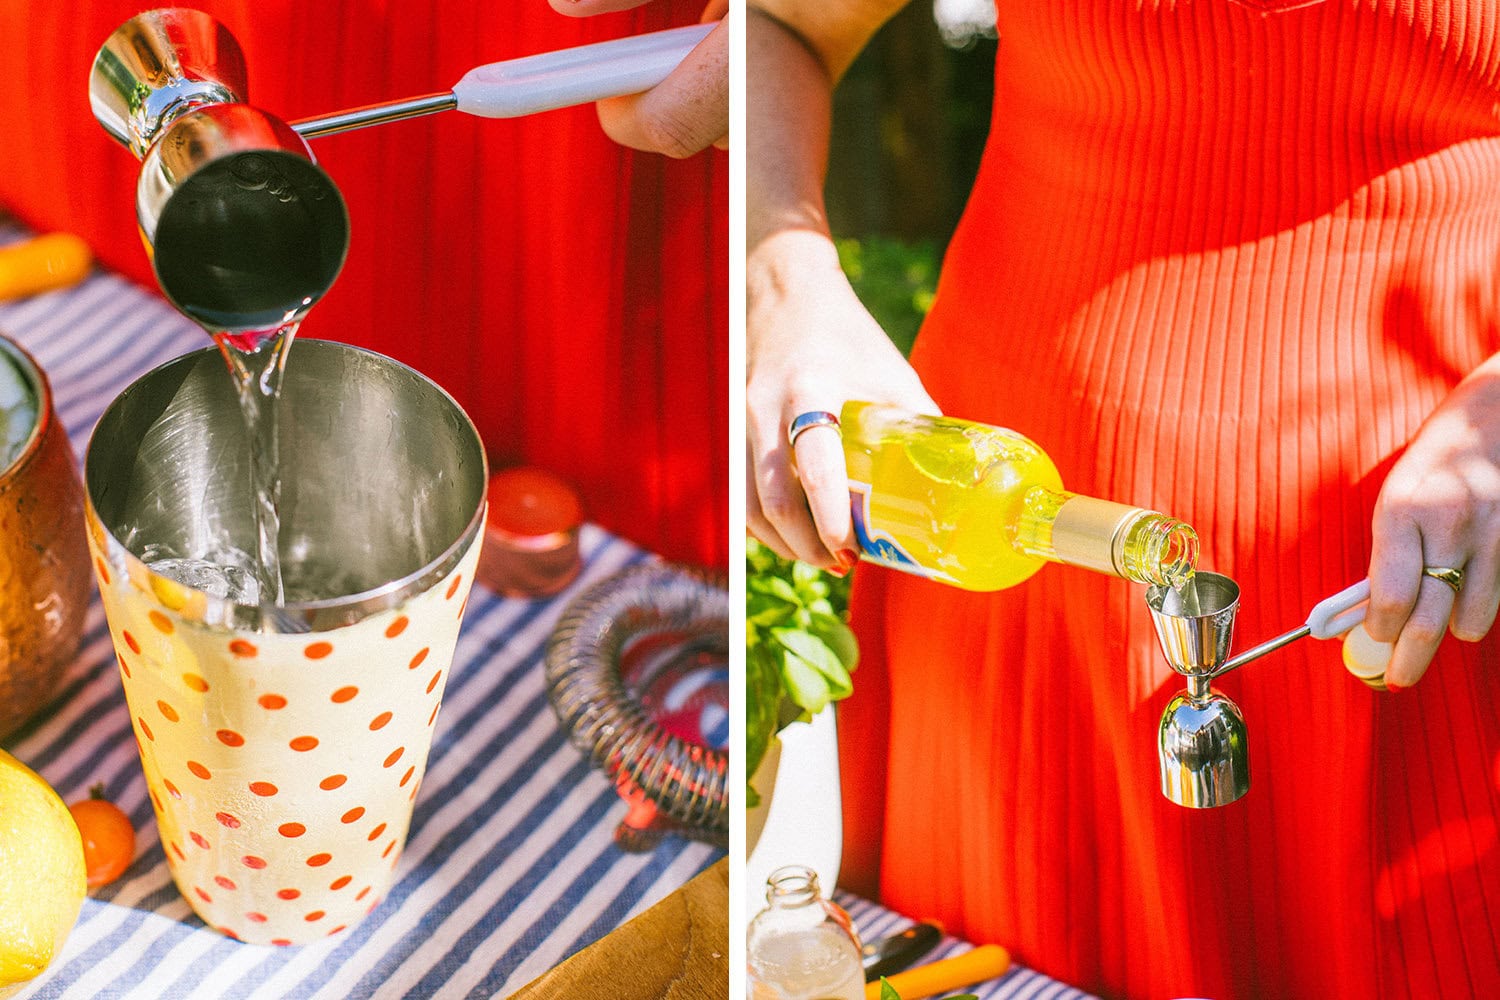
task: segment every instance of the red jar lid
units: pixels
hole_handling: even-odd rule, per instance
[[[538,537],[575,530],[583,520],[582,506],[578,495],[568,483],[551,473],[535,467],[517,467],[498,472],[491,477],[487,491],[489,506],[487,524],[513,536]]]

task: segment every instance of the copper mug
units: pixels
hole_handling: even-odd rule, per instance
[[[83,513],[84,503],[81,483],[66,433],[56,415],[49,383],[36,362],[14,342],[0,335],[0,366],[12,367],[34,406],[35,420],[19,441],[19,451],[0,471],[0,740],[11,734],[47,701],[78,649],[89,597],[89,567]]]

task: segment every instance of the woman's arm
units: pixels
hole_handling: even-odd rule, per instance
[[[904,0],[876,0],[817,3],[759,0],[751,3],[747,19],[748,100],[747,213],[747,524],[749,531],[783,555],[847,572],[856,558],[843,456],[837,435],[819,427],[800,436],[793,451],[786,441],[786,429],[796,414],[812,410],[839,411],[850,398],[889,402],[928,412],[937,412],[916,376],[855,297],[839,266],[826,219],[822,192],[827,159],[832,87],[876,29],[904,4]]]

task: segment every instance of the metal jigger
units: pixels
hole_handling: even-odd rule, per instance
[[[137,220],[162,289],[179,309],[212,330],[272,329],[299,317],[330,288],[348,254],[348,214],[336,185],[317,165],[305,140],[286,123],[243,102],[248,89],[243,54],[228,31],[202,12],[175,8],[149,11],[130,19],[110,36],[94,60],[89,86],[91,106],[102,127],[143,161],[136,197]]]
[[[1240,591],[1236,582],[1220,574],[1198,572],[1180,594],[1170,587],[1158,585],[1148,588],[1147,601],[1164,655],[1173,670],[1187,678],[1187,689],[1174,696],[1164,712],[1157,735],[1163,794],[1174,803],[1191,808],[1212,808],[1232,803],[1249,790],[1247,726],[1237,705],[1229,698],[1210,689],[1211,678],[1222,671],[1229,658]]]

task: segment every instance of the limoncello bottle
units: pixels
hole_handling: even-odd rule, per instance
[[[1183,521],[1151,510],[1065,492],[1055,464],[1034,442],[1011,430],[953,418],[914,414],[896,407],[853,401],[844,405],[841,420],[855,531],[864,559],[973,591],[1000,590],[1023,582],[1050,561],[1066,563],[1144,583],[1181,587],[1192,575],[1198,555],[1197,533]]]

